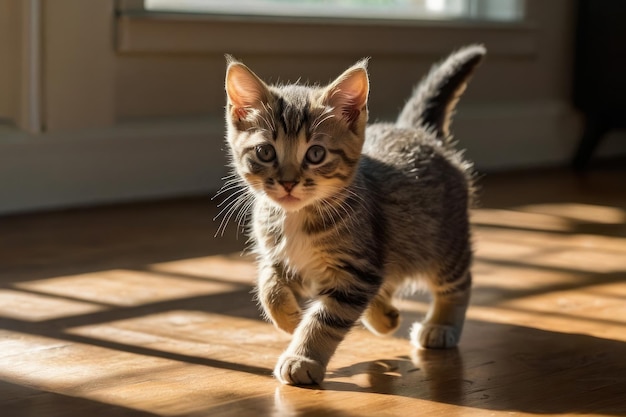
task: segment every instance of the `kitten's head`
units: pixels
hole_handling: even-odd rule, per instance
[[[227,137],[230,147],[233,165],[237,172],[257,194],[268,198],[276,205],[287,211],[295,211],[324,199],[330,199],[352,181],[362,149],[367,118],[367,103],[369,84],[365,60],[359,62],[347,70],[326,87],[315,87],[299,85],[268,86],[246,66],[229,57],[226,78],[227,105],[226,109]]]

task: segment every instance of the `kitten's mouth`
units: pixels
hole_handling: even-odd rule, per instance
[[[275,198],[275,200],[284,210],[288,211],[292,211],[299,210],[302,206],[302,202],[303,200],[290,194],[283,195],[285,196]]]
[[[278,202],[283,203],[289,204],[290,203],[299,203],[301,200],[298,198],[290,194],[286,194],[285,196],[278,198]]]

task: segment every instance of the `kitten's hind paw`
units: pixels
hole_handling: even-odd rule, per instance
[[[279,359],[274,371],[274,375],[281,383],[291,385],[309,385],[320,384],[324,378],[326,369],[318,362],[306,357],[286,354],[283,354]]]
[[[296,328],[301,320],[301,314],[299,310],[289,313],[280,312],[283,314],[278,314],[274,313],[270,316],[272,321],[276,328],[285,332],[289,334],[293,334]]]
[[[398,309],[392,306],[388,306],[386,309],[380,308],[372,308],[375,306],[371,306],[365,313],[361,320],[364,326],[373,333],[380,336],[393,333],[400,326],[400,313]]]
[[[426,348],[442,349],[455,347],[458,343],[460,336],[460,331],[456,326],[427,323],[414,323],[411,329],[410,338],[413,345]]]

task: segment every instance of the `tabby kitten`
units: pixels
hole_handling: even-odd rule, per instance
[[[268,86],[243,64],[228,56],[226,80],[227,104],[226,112],[227,136],[235,177],[223,187],[225,191],[238,190],[227,199],[225,222],[239,209],[252,212],[251,233],[259,259],[258,298],[267,317],[280,329],[293,335],[291,342],[279,359],[273,374],[284,384],[319,384],[324,378],[327,364],[341,341],[358,320],[375,334],[390,334],[399,326],[399,312],[391,300],[404,284],[420,281],[430,290],[433,300],[424,322],[412,325],[411,340],[416,345],[428,348],[450,348],[459,341],[470,296],[472,255],[468,211],[472,194],[471,166],[453,146],[449,129],[452,112],[473,71],[486,52],[482,45],[462,48],[433,69],[417,87],[394,123],[379,123],[367,126],[369,83],[365,60],[358,62],[326,87],[298,85]]]

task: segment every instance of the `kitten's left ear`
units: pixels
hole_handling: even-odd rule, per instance
[[[356,126],[357,122],[362,121],[363,125],[367,120],[367,103],[369,91],[369,81],[367,71],[367,59],[363,59],[344,72],[332,83],[327,87],[323,95],[322,100],[325,104],[333,108],[333,112],[337,118],[343,120],[353,128]]]
[[[227,56],[228,64],[225,83],[228,98],[228,102],[232,107],[230,110],[231,117],[239,119],[245,119],[252,110],[261,108],[263,104],[267,102],[269,98],[269,91],[265,83],[245,65],[235,60],[231,57]]]

